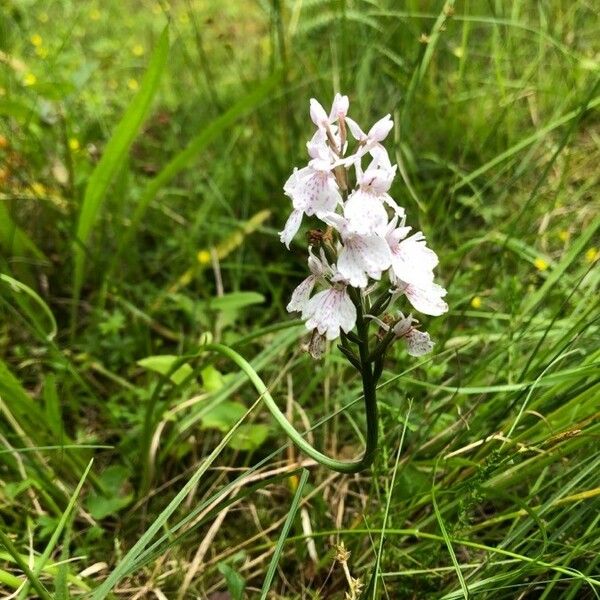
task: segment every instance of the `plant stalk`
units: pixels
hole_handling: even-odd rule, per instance
[[[264,402],[274,418],[290,439],[300,450],[321,465],[338,472],[352,474],[366,469],[371,465],[376,455],[378,436],[378,415],[376,401],[376,383],[373,378],[371,364],[363,364],[363,384],[367,425],[366,444],[365,451],[359,459],[347,461],[332,458],[314,448],[292,425],[278,407],[263,381],[250,364],[240,355],[230,348],[221,344],[211,343],[203,346],[202,350],[217,352],[233,361],[247,376],[261,396]],[[361,308],[361,319],[359,327],[359,334],[361,341],[359,348],[361,359],[366,359],[368,355],[368,323],[363,321]]]

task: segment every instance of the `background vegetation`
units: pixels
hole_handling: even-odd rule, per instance
[[[0,297],[3,315],[0,332],[0,588],[2,597],[235,598],[359,598],[350,577],[362,580],[364,598],[598,598],[600,593],[599,316],[599,57],[597,5],[589,0],[430,0],[82,1],[0,0]],[[440,280],[448,289],[449,314],[424,324],[438,343],[434,354],[419,362],[398,348],[388,361],[380,393],[382,448],[373,470],[352,478],[317,468],[287,445],[252,387],[235,365],[197,350],[206,332],[246,355],[295,424],[318,446],[341,457],[359,454],[364,426],[357,378],[335,348],[318,364],[300,350],[305,330],[284,311],[289,294],[305,273],[302,235],[288,254],[276,238],[290,207],[280,188],[294,165],[304,162],[310,96],[328,103],[337,89],[350,95],[353,115],[365,124],[390,111],[396,123],[392,146],[401,171],[392,191],[441,257]]]

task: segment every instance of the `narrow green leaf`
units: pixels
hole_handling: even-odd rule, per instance
[[[0,274],[0,282],[6,285],[13,294],[18,303],[34,326],[37,329],[42,333],[49,342],[57,335],[57,324],[54,316],[51,310],[46,303],[33,289],[21,282],[5,274]],[[38,320],[38,311],[32,310],[24,300],[24,296],[26,296],[34,301],[37,306],[46,317],[49,325],[46,332]]]
[[[550,272],[543,285],[533,294],[527,297],[522,311],[522,315],[526,315],[535,309],[549,291],[558,284],[568,268],[587,245],[597,231],[600,227],[600,216],[597,216],[581,234],[569,250],[562,258],[555,268]]]
[[[5,202],[0,202],[0,245],[5,252],[17,255],[30,254],[42,260],[47,260],[43,253],[21,228],[15,224],[10,214],[7,206]]]
[[[264,580],[261,592],[261,600],[266,600],[275,574],[275,572],[283,551],[285,543],[296,515],[300,502],[304,488],[308,479],[309,472],[307,469],[303,469],[296,491],[285,522],[277,542],[277,544]]]
[[[191,140],[187,147],[177,154],[146,186],[135,209],[129,228],[121,238],[121,242],[114,256],[119,256],[135,233],[150,203],[161,188],[167,184],[191,162],[207,145],[218,137],[238,119],[252,110],[265,99],[279,81],[282,74],[278,72],[253,88],[250,93],[244,96],[228,110],[211,122]]]
[[[166,524],[169,518],[186,498],[190,491],[197,485],[201,478],[221,452],[227,445],[243,421],[261,401],[261,396],[256,401],[248,410],[244,416],[223,438],[211,453],[206,458],[201,465],[168,505],[159,515],[127,553],[103,583],[96,589],[91,597],[92,600],[103,600],[113,588],[135,563],[140,554],[145,550],[155,536]]]
[[[89,241],[93,229],[97,222],[102,204],[109,186],[122,165],[125,157],[147,115],[166,64],[169,46],[168,26],[163,31],[143,79],[139,91],[130,104],[106,146],[101,159],[90,177],[85,191],[76,231],[76,245],[74,249],[75,268],[74,275],[74,297],[77,301],[83,283],[86,253],[85,248]]]
[[[453,564],[460,583],[463,595],[466,600],[469,600],[469,592],[461,569],[459,564],[449,535],[447,531],[435,497],[434,488],[431,489],[431,498],[436,518],[438,522],[443,538],[445,542]]]
[[[77,499],[93,463],[93,459],[91,459],[78,484],[65,510],[60,519],[58,524],[40,558],[34,566],[33,573],[35,577],[39,576],[53,551],[76,503]],[[26,598],[31,581],[31,579],[25,583],[18,596],[18,600]]]
[[[35,574],[33,573],[12,542],[9,536],[0,528],[0,542],[6,549],[12,558],[25,575],[41,599],[46,600],[52,600],[51,596]]]

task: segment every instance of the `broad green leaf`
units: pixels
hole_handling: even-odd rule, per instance
[[[133,495],[129,494],[124,496],[108,497],[98,494],[94,494],[88,498],[86,505],[90,514],[94,519],[101,520],[112,515],[114,515],[130,504],[133,499]]]
[[[219,563],[217,566],[219,570],[225,579],[228,590],[231,595],[232,600],[241,600],[243,599],[246,582],[244,578],[230,565],[226,563]]]
[[[201,429],[216,429],[223,432],[229,431],[236,422],[240,420],[247,410],[245,406],[237,402],[227,400],[213,407],[208,413],[204,414],[201,420]]]
[[[137,361],[138,365],[151,371],[164,375],[170,374],[171,381],[177,385],[181,384],[193,371],[192,367],[188,364],[184,364],[171,373],[174,364],[179,358],[173,355],[155,355]]]
[[[264,424],[246,424],[241,426],[233,437],[230,443],[230,447],[236,450],[251,451],[258,449],[266,440],[269,434],[269,427]]]
[[[212,365],[208,365],[200,371],[201,375],[204,389],[209,392],[213,392],[217,391],[223,387],[224,383],[224,378],[222,374]]]
[[[92,493],[85,503],[91,515],[96,519],[100,520],[108,516],[115,514],[122,509],[130,504],[134,496],[130,493],[122,493],[130,474],[128,469],[120,465],[109,466],[100,476],[99,479],[102,484],[103,493]]]
[[[166,63],[169,45],[168,28],[166,27],[163,31],[143,79],[139,91],[131,102],[104,150],[102,157],[90,177],[85,191],[76,231],[77,242],[74,251],[75,264],[74,279],[74,299],[78,298],[84,278],[86,247],[89,242],[93,228],[96,224],[109,186],[123,164],[125,158],[138,132],[148,113]]]
[[[260,304],[264,302],[265,298],[262,294],[255,292],[242,292],[244,291],[225,294],[214,298],[209,301],[210,307],[214,310],[228,311],[233,310],[237,310],[256,304]]]

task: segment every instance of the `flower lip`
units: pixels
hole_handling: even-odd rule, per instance
[[[308,301],[302,313],[302,317],[306,322],[307,329],[311,330],[315,329],[329,340],[338,338],[341,330],[347,333],[354,328],[357,316],[356,309],[347,292],[346,286],[336,286],[318,293]]]

